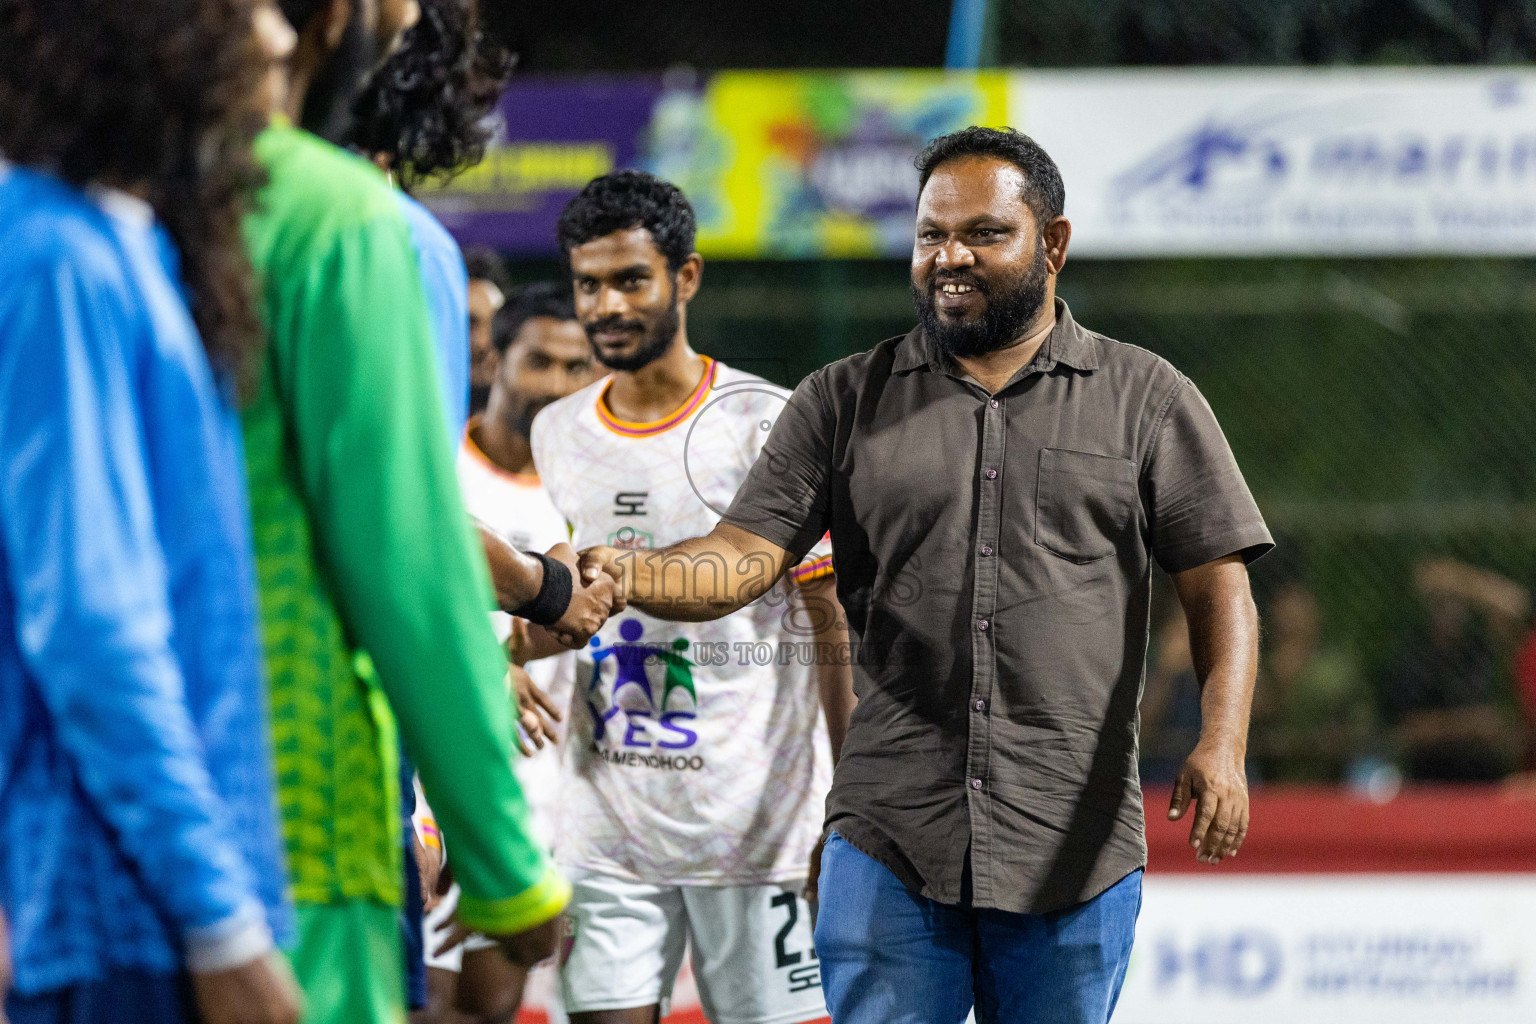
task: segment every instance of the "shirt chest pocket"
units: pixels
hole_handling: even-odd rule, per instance
[[[1088,563],[1114,554],[1136,529],[1138,496],[1136,465],[1128,459],[1063,449],[1040,450],[1035,516],[1035,542],[1058,556],[1076,563]]]

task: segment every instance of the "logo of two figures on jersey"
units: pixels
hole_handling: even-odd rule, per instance
[[[644,624],[630,617],[619,624],[620,639],[605,647],[597,636],[590,641],[592,668],[586,699],[593,721],[595,742],[609,741],[626,749],[684,750],[695,746],[698,736],[688,725],[696,718],[698,699],[692,672],[696,664],[684,655],[691,642],[682,636],[667,643],[643,643]],[[624,723],[616,721],[621,713]]]

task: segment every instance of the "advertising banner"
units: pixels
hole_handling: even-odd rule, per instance
[[[521,79],[504,95],[493,117],[494,136],[483,161],[444,187],[424,187],[419,195],[463,245],[488,245],[517,255],[546,255],[556,252],[555,224],[562,207],[591,179],[618,168],[638,166],[663,88],[658,78],[614,78]]]
[[[1193,1020],[1234,1020],[1252,1024],[1521,1024],[1536,1020],[1536,875],[1446,875],[1148,876],[1132,960],[1115,1019],[1116,1024],[1179,1024]]]
[[[706,256],[738,258],[902,257],[910,253],[916,181],[913,159],[929,138],[970,125],[1013,125],[1040,141],[1064,172],[1075,256],[1478,254],[1536,254],[1536,72],[1497,69],[1201,70],[951,73],[936,71],[724,72],[708,76],[518,79],[497,109],[497,136],[483,165],[423,197],[463,243],[487,243],[517,254],[554,254],[554,223],[561,207],[589,178],[618,167],[644,167],[682,186],[699,214],[699,248]]]
[[[1037,139],[1061,166],[1067,189],[1067,214],[1074,224],[1072,252],[1081,256],[1344,254],[1527,254],[1536,252],[1536,72],[1498,70],[1417,69],[1284,72],[1237,70],[1024,73],[1013,78],[1009,112],[1012,123]]]
[[[1113,1024],[1175,1024],[1211,1020],[1261,1024],[1527,1024],[1536,1019],[1536,875],[1303,875],[1167,876],[1147,876],[1135,947]],[[519,1024],[539,1024],[564,1018],[548,1009],[554,974],[540,969],[533,976]],[[670,1024],[694,1024],[703,1020],[691,974],[685,965],[674,994]]]
[[[723,256],[852,257],[903,255],[910,253],[918,176],[913,160],[929,139],[973,124],[1006,125],[1008,84],[1004,74],[954,75],[941,72],[893,71],[833,73],[724,73],[712,79],[706,96],[707,122],[719,133],[721,156],[718,177],[703,183],[715,198],[716,213],[700,236],[700,250]]]
[[[652,78],[515,80],[498,108],[495,138],[483,163],[445,186],[425,190],[422,197],[463,244],[489,244],[518,255],[555,253],[555,223],[562,206],[591,178],[621,167],[643,167],[681,186],[699,217],[699,249],[712,257],[869,257],[908,253],[918,176],[912,160],[929,138],[972,124],[1001,125],[1007,120],[1008,80],[1004,73],[953,74],[937,71],[877,71],[873,72],[724,72],[699,81]]]

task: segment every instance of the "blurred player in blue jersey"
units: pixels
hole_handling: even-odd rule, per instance
[[[264,76],[294,43],[269,5],[246,0],[0,0],[0,149],[12,163],[0,166],[0,910],[11,926],[14,976],[5,1007],[12,1024],[291,1023],[299,1013],[297,989],[274,944],[291,930],[274,800],[239,428],[232,401],[256,360],[262,336],[238,224],[259,177],[251,155]]]

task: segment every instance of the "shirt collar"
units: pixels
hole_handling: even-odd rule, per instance
[[[1043,369],[1048,370],[1058,363],[1086,372],[1098,369],[1100,365],[1098,347],[1091,333],[1077,324],[1064,300],[1058,297],[1055,301],[1056,323],[1042,349]]]
[[[1059,363],[1084,372],[1098,369],[1100,364],[1097,346],[1091,334],[1077,324],[1064,300],[1058,297],[1055,301],[1056,322],[1032,365],[1046,373]],[[918,325],[898,343],[892,367],[893,373],[904,373],[921,367],[936,368],[942,366],[941,356]]]

